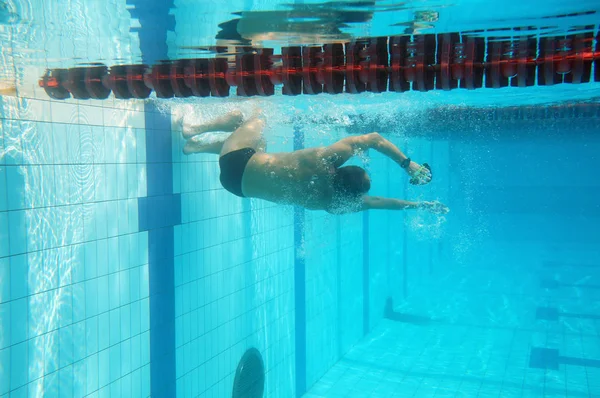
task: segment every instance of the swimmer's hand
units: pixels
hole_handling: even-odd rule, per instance
[[[413,178],[416,179],[419,185],[425,184],[430,182],[432,178],[431,172],[426,167],[422,166],[415,162],[411,161],[409,165],[406,169],[407,173]]]
[[[419,207],[420,209],[424,209],[434,214],[438,214],[441,215],[446,214],[450,211],[449,208],[440,202],[436,201],[424,201],[426,202],[421,202],[419,203]]]

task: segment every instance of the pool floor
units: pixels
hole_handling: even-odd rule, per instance
[[[531,366],[532,342],[540,332],[532,330],[501,328],[480,328],[461,324],[420,326],[384,320],[377,328],[358,344],[313,386],[305,398],[329,397],[550,397],[592,397],[600,395],[600,369],[595,367],[559,364],[559,370],[539,369]],[[575,345],[586,351],[582,344],[592,345],[590,351],[596,351],[600,345],[598,338],[582,338]]]

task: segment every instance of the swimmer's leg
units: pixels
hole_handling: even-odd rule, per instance
[[[187,140],[182,152],[186,155],[197,153],[206,153],[219,155],[226,140],[231,134],[229,133],[207,133],[195,136]]]
[[[184,138],[188,139],[194,136],[208,132],[218,131],[231,132],[239,128],[243,121],[243,116],[240,110],[234,110],[210,122],[202,124],[196,124],[198,125],[184,123],[182,133]]]
[[[263,131],[266,123],[259,113],[257,114],[246,121],[229,136],[224,144],[220,154],[222,156],[230,152],[245,148],[251,148],[258,152],[266,152],[266,142],[263,135]]]

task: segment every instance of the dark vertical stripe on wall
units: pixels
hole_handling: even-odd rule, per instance
[[[403,296],[405,300],[408,295],[408,255],[407,250],[408,250],[406,226],[406,214],[403,214],[403,250],[402,263],[403,275],[402,279],[403,289]]]
[[[433,244],[429,244],[429,274],[433,274],[433,262],[434,264],[433,257]],[[432,141],[430,145],[430,155],[429,160],[430,164],[435,164],[434,155],[435,157],[434,145],[435,147],[435,141]]]
[[[341,331],[342,319],[342,288],[341,277],[342,273],[341,269],[342,257],[342,236],[341,232],[342,226],[341,217],[336,217],[336,225],[337,229],[336,234],[337,249],[336,268],[336,299],[337,307],[336,311],[337,321],[337,349],[338,357],[341,358],[343,354],[342,343],[342,335]]]
[[[173,178],[171,124],[170,116],[160,114],[152,103],[146,101],[145,108],[147,180],[147,197],[138,199],[139,225],[140,231],[148,231],[148,249],[150,325],[150,385],[152,397],[176,397],[175,311],[174,274],[174,226],[181,223],[181,204],[180,195],[173,194]],[[134,30],[138,31],[143,61],[150,64],[167,58],[167,30],[174,30],[174,17],[168,13],[173,6],[173,0],[127,0],[132,18],[138,19],[140,27]]]
[[[296,329],[295,341],[296,397],[301,397],[306,391],[306,303],[305,259],[303,250],[305,231],[305,211],[302,207],[294,206],[294,242],[295,252],[294,275],[295,307],[295,331]],[[294,141],[293,150],[300,150],[304,148],[304,132],[297,126],[294,130]]]
[[[303,247],[305,232],[305,209],[296,206],[294,209],[294,233],[295,255],[294,281],[295,287],[295,314],[296,336],[295,348],[296,354],[296,397],[300,397],[305,393],[307,388],[306,373],[306,301],[306,286],[304,249],[300,255],[299,251]],[[294,150],[300,150],[305,148],[305,140],[304,133],[297,125],[294,129]],[[303,4],[305,0],[294,0],[295,4]]]
[[[370,302],[370,287],[369,264],[369,212],[365,211],[363,214],[363,333],[364,335],[368,334],[369,330]]]
[[[392,260],[391,247],[392,243],[388,239],[387,251],[386,249],[387,254],[386,259],[387,259],[386,268],[387,288],[386,297],[392,297],[392,278],[392,266],[391,268]],[[394,197],[394,195],[391,191],[391,177],[390,162],[386,162],[387,185],[386,188],[388,197]],[[389,237],[395,236],[394,231],[392,231],[392,223],[389,218],[387,221],[387,233]],[[390,218],[392,217],[390,214]]]
[[[403,273],[402,279],[403,291],[403,296],[405,300],[408,295],[408,244],[407,239],[406,212],[402,212],[403,224],[403,239],[402,243],[403,247],[402,265]],[[403,197],[407,198],[407,189],[408,185],[406,183],[402,186],[404,187]],[[408,147],[406,139],[404,146]]]
[[[367,335],[369,331],[370,317],[370,281],[369,258],[370,254],[369,247],[369,212],[365,210],[362,214],[363,232],[363,240],[362,244],[363,248],[363,276],[362,274],[363,283],[363,335]],[[365,164],[364,166],[367,172],[370,172],[369,166],[369,154],[368,152],[364,154],[365,160]]]
[[[173,194],[172,167],[171,153],[172,149],[170,118],[157,112],[152,104],[145,104],[146,130],[147,182],[148,197],[138,199],[139,222],[140,231],[148,231],[148,250],[150,317],[150,348],[151,392],[153,397],[174,397],[176,393],[175,320],[174,263],[174,226],[181,223],[181,200],[179,194]]]

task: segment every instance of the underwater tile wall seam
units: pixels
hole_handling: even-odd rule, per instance
[[[337,322],[337,354],[339,359],[344,355],[342,344],[342,334],[341,330],[342,320],[342,285],[341,280],[342,244],[341,246],[342,235],[341,231],[342,229],[341,217],[336,217],[336,248],[337,252],[336,265],[336,297],[337,305],[336,312]]]
[[[369,247],[369,211],[364,211],[362,214],[363,239],[362,243],[363,249],[363,259],[362,263],[363,275],[363,284],[362,288],[363,292],[363,335],[366,336],[369,332],[370,327],[369,323],[370,311],[370,283],[371,279],[370,277],[369,254],[370,256]],[[368,153],[365,153],[365,164],[368,165],[370,162],[370,157]],[[367,172],[370,172],[369,167],[366,165]]]
[[[307,390],[306,379],[307,372],[306,349],[306,275],[304,254],[300,258],[298,251],[304,241],[305,229],[305,210],[295,205],[294,210],[294,245],[295,249],[294,272],[295,310],[295,322],[296,334],[295,350],[296,372],[296,397],[298,398],[305,394]],[[294,129],[294,137],[293,150],[297,150],[304,149],[304,143],[305,139],[303,131],[297,125]],[[305,0],[294,0],[294,4],[303,4]]]
[[[408,299],[408,247],[407,220],[407,213],[402,211],[402,219],[403,223],[402,234],[402,291],[404,300]],[[403,183],[403,192],[402,197],[406,198],[408,193],[408,182]],[[405,148],[408,147],[408,138],[405,138],[403,145]]]
[[[305,236],[305,210],[298,206],[294,206],[294,245],[295,249],[294,258],[294,274],[295,328],[295,359],[296,381],[296,396],[300,397],[305,393],[307,388],[306,383],[307,366],[306,353],[306,267],[304,254],[302,248],[304,244]],[[297,126],[294,129],[294,135],[293,150],[300,150],[304,148],[304,143],[305,139],[303,130]]]
[[[174,259],[174,226],[181,224],[181,196],[173,192],[173,177],[171,123],[170,117],[160,113],[152,103],[148,102],[144,105],[146,127],[147,197],[138,199],[140,231],[148,231],[148,245],[150,312],[150,342],[151,394],[155,397],[172,397],[176,396],[175,311]],[[144,62],[151,63],[167,58],[168,51],[167,40],[167,32],[174,30],[174,17],[168,13],[174,5],[174,1],[127,0],[127,4],[133,7],[130,11],[132,17],[139,20],[139,28],[131,29],[139,34],[140,48]]]

